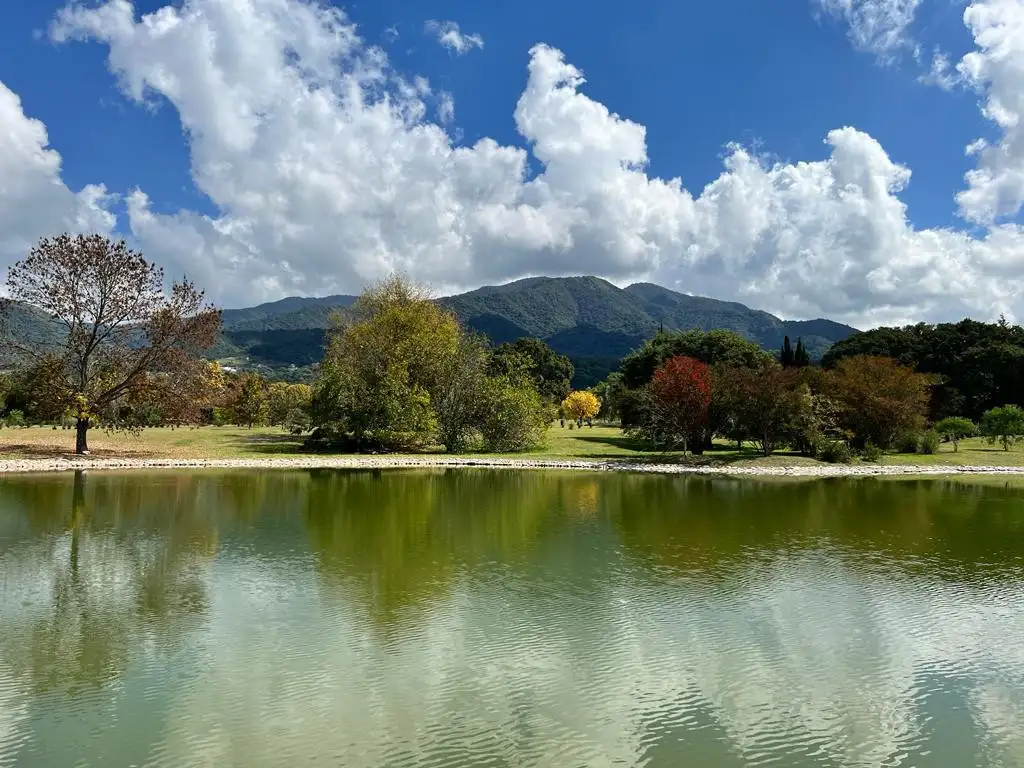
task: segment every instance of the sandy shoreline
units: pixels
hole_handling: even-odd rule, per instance
[[[788,466],[764,467],[710,466],[568,459],[520,459],[492,458],[356,456],[342,457],[320,456],[305,458],[227,459],[170,459],[95,458],[23,459],[0,460],[0,474],[65,472],[79,470],[216,469],[257,469],[276,470],[299,469],[383,469],[460,467],[467,468],[499,468],[525,470],[552,469],[590,471],[767,477],[783,476],[802,477],[855,477],[905,475],[1024,475],[1024,467],[931,465],[927,466],[841,465]]]

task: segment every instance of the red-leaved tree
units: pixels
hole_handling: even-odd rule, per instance
[[[652,401],[651,418],[652,437],[669,448],[681,447],[685,454],[688,446],[700,443],[704,431],[708,425],[712,394],[712,378],[710,368],[698,360],[684,356],[676,356],[669,359],[655,371],[650,387]]]

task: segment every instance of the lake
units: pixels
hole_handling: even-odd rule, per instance
[[[432,471],[171,472],[0,477],[0,766],[438,766],[652,766],[1024,766],[1024,489],[989,477],[976,484],[940,479],[759,480],[629,474],[449,469]]]

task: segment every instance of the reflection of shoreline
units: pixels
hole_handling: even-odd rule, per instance
[[[1003,475],[1024,477],[1024,466],[878,465],[832,465],[750,466],[665,464],[634,461],[601,461],[597,460],[427,456],[408,457],[394,456],[321,456],[308,458],[220,459],[137,459],[123,458],[101,459],[44,459],[0,460],[0,474],[49,473],[88,470],[217,469],[391,469],[418,468],[472,468],[534,470],[565,469],[563,470],[688,475],[720,475],[770,478],[775,477],[809,478],[838,477]]]
[[[1020,493],[937,479],[757,483],[739,478],[439,469],[385,473],[366,467],[361,471],[177,473],[22,476],[0,479],[0,765],[15,764],[235,765],[257,768],[284,764],[468,766],[485,762],[551,768],[564,765],[737,766],[769,761],[797,768],[832,766],[1018,764],[1024,745],[1024,663],[1024,590],[1018,554],[1024,547]],[[79,537],[78,594],[64,585],[76,525]]]

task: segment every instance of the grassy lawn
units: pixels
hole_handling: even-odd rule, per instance
[[[198,428],[149,428],[138,435],[118,433],[109,434],[100,429],[89,430],[89,446],[93,456],[104,457],[205,459],[210,458],[233,458],[284,457],[301,455],[302,441],[277,428],[202,427]],[[0,428],[0,458],[51,458],[73,455],[75,438],[74,430],[54,430],[50,427]]]
[[[89,440],[92,456],[103,457],[206,459],[227,458],[294,457],[310,455],[303,450],[303,438],[290,435],[278,428],[188,427],[149,429],[138,435],[105,433],[101,430],[91,430]],[[780,452],[764,459],[749,443],[739,452],[733,443],[717,443],[715,449],[700,457],[683,457],[677,453],[652,452],[641,442],[624,436],[618,428],[600,426],[571,430],[556,425],[551,428],[545,447],[514,457],[548,459],[554,458],[654,462],[683,462],[706,465],[767,466],[815,465],[818,461],[787,452]],[[1024,451],[1019,447],[1006,451],[976,438],[961,443],[959,451],[954,453],[951,445],[943,445],[937,455],[887,454],[879,463],[893,465],[950,465],[1024,466]],[[51,458],[73,455],[74,431],[45,427],[0,429],[0,458]]]
[[[972,438],[960,442],[959,449],[955,453],[951,444],[942,444],[938,453],[933,455],[907,454],[892,454],[885,456],[881,463],[893,465],[938,465],[961,466],[1024,466],[1024,446],[1011,446],[1010,451],[1004,451],[1000,445],[992,445],[982,438]]]

